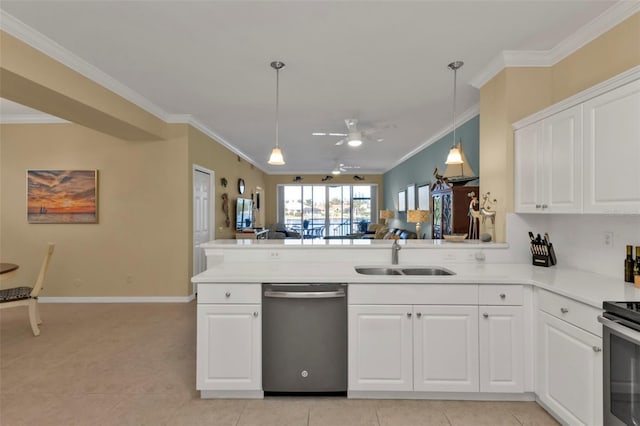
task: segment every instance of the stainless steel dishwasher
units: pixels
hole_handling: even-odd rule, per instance
[[[263,284],[262,306],[263,312],[262,334],[263,366],[263,390],[268,393],[345,393],[347,388],[347,286],[343,284],[271,284]]]

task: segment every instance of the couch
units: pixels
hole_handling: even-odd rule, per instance
[[[269,231],[267,237],[269,239],[300,239],[301,237],[300,233],[289,229],[282,223],[276,223],[271,225],[270,225],[265,228]]]
[[[384,224],[369,224],[367,231],[363,234],[361,238],[368,239],[417,239],[417,234],[413,231],[397,228],[390,228]]]

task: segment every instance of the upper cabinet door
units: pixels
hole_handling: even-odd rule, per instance
[[[636,80],[588,101],[584,103],[584,149],[585,169],[584,211],[591,213],[613,213],[640,214],[640,80]]]
[[[543,196],[541,206],[543,212],[554,213],[578,213],[582,211],[582,105],[578,105],[553,115],[543,121],[544,130],[542,176],[544,184]]]
[[[542,186],[543,186],[540,166],[542,162],[542,143],[543,133],[542,122],[540,121],[515,131],[515,211],[519,213],[533,213],[541,211]]]

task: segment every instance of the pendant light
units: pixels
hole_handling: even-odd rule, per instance
[[[279,71],[286,65],[282,62],[278,61],[274,61],[269,65],[276,70],[276,109],[275,132],[275,146],[272,151],[269,159],[267,164],[274,165],[284,165],[285,163],[281,149],[279,147]]]
[[[461,61],[456,61],[449,64],[448,68],[454,71],[453,99],[453,145],[448,155],[445,163],[449,165],[458,164],[463,164],[463,161],[459,145],[456,144],[456,139],[455,135],[456,129],[456,93],[457,71],[460,68],[465,64]]]

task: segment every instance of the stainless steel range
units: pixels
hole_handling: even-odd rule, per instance
[[[604,387],[603,391],[604,399],[604,424],[608,426],[629,425],[640,425],[640,302],[603,302],[603,308],[605,312],[598,319],[603,325],[604,362],[603,371]]]

